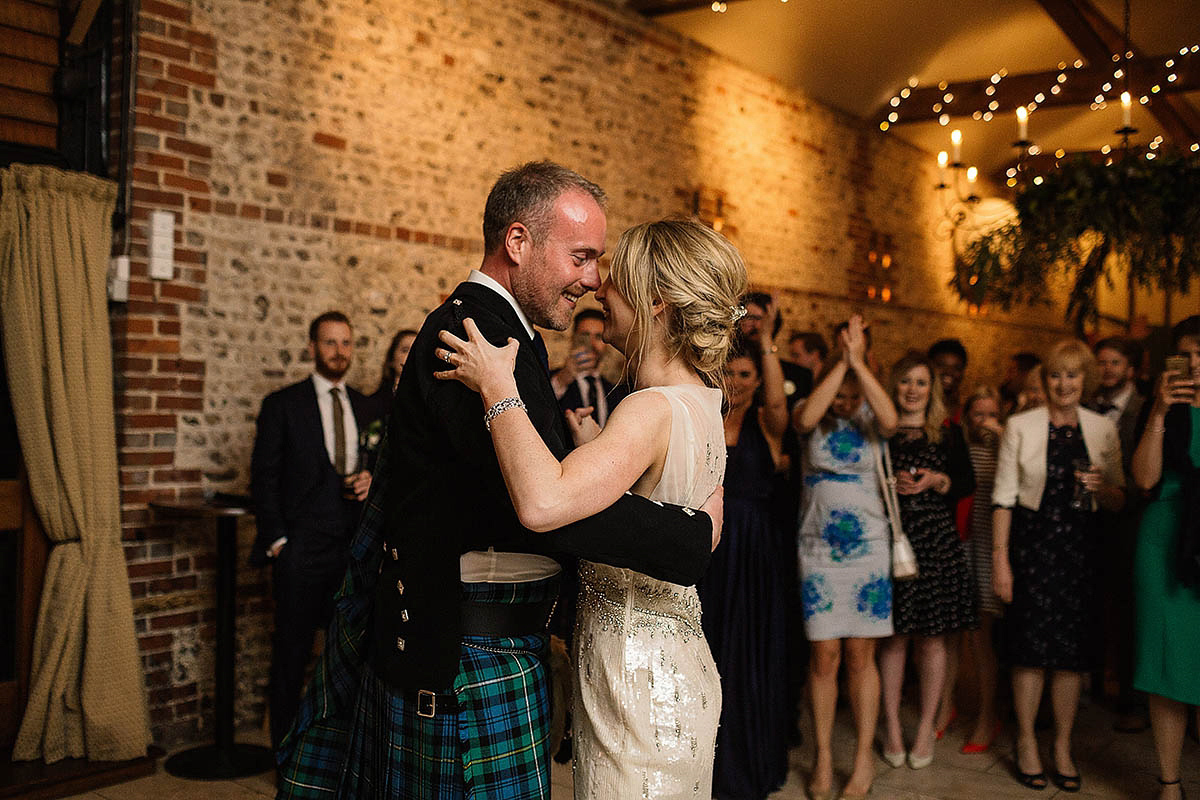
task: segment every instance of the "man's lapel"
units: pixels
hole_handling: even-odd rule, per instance
[[[303,383],[303,398],[299,406],[301,435],[307,439],[308,446],[314,449],[321,458],[328,460],[329,456],[325,446],[324,435],[315,386],[311,377]]]

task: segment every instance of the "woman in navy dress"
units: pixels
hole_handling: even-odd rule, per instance
[[[787,728],[792,717],[787,706],[786,583],[780,551],[782,534],[773,511],[772,494],[787,418],[782,370],[769,339],[772,326],[767,322],[761,326],[762,336],[742,340],[727,364],[726,376],[729,410],[724,422],[727,451],[723,533],[704,581],[699,586],[703,614],[702,624],[721,677],[723,700],[717,738],[713,794],[722,800],[741,798],[760,800],[785,783],[787,771]]]

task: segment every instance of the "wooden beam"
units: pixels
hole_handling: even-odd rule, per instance
[[[626,4],[627,8],[646,17],[651,18],[679,12],[701,9],[710,9],[713,0],[631,0]],[[730,5],[741,0],[725,0],[726,4]]]
[[[76,13],[66,38],[67,43],[77,47],[83,42],[103,0],[82,0]]]
[[[1124,33],[1112,25],[1089,0],[1037,0],[1045,11],[1071,41],[1089,63],[1111,62],[1112,54],[1121,54],[1125,47]],[[1184,97],[1167,96],[1150,106],[1150,110],[1171,140],[1178,143],[1194,142],[1200,137],[1200,116]],[[1142,55],[1130,41],[1129,50],[1135,59]]]
[[[1031,73],[1011,74],[994,83],[990,78],[972,81],[948,83],[945,89],[934,86],[912,89],[907,99],[896,95],[901,100],[897,106],[887,104],[876,112],[876,118],[898,124],[936,120],[944,113],[956,118],[991,111],[995,114],[1012,113],[1017,107],[1035,103],[1039,109],[1093,104],[1098,95],[1103,95],[1107,102],[1117,103],[1125,81],[1113,77],[1118,66],[1129,73],[1129,86],[1136,104],[1142,95],[1150,98],[1151,111],[1171,95],[1200,89],[1200,54],[1189,53],[1184,56],[1172,54],[1150,58],[1141,58],[1115,65],[1110,57],[1097,64]],[[1173,82],[1167,79],[1172,73],[1177,77]],[[1064,75],[1066,80],[1059,82],[1058,75]],[[1106,92],[1102,87],[1107,83],[1111,86]],[[1058,87],[1059,92],[1054,94],[1051,87]],[[953,98],[946,102],[947,93]],[[896,119],[889,118],[894,112]]]

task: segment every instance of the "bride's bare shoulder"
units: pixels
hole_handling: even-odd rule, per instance
[[[615,423],[620,426],[635,426],[639,428],[655,428],[665,421],[669,421],[672,413],[670,401],[663,393],[653,388],[633,392],[625,397],[610,414],[607,426]]]

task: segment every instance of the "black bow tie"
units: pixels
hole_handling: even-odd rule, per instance
[[[1104,415],[1118,408],[1116,405],[1112,403],[1103,401],[1096,401],[1094,404],[1094,410],[1098,413]]]

